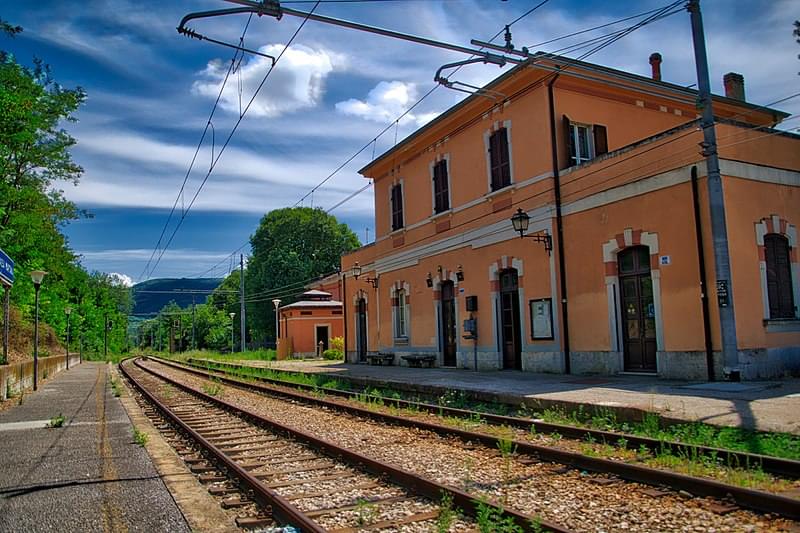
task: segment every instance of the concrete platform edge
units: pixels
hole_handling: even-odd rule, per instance
[[[197,480],[177,454],[152,424],[133,397],[129,386],[121,377],[116,365],[111,365],[111,375],[120,382],[122,392],[120,400],[134,427],[149,435],[145,448],[168,491],[178,507],[191,530],[198,532],[210,532],[232,533],[240,531],[232,522],[231,517],[227,516],[218,503]]]

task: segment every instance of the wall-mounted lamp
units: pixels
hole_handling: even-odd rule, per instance
[[[456,277],[458,282],[460,282],[464,281],[464,274],[463,270],[462,265],[458,265],[458,268],[456,272]]]
[[[530,218],[528,214],[524,212],[521,208],[518,208],[516,213],[510,218],[515,231],[519,232],[521,238],[532,238],[536,242],[544,243],[545,250],[549,255],[552,250],[552,237],[545,229],[544,233],[538,233],[530,235],[525,235],[525,232],[528,230]]]
[[[357,280],[361,275],[362,269],[358,262],[356,261],[351,268],[351,275]],[[378,284],[378,277],[371,278],[367,277],[363,280],[371,284],[373,288],[377,288]]]
[[[430,272],[428,272],[426,279],[426,284],[428,288],[432,288],[433,284],[433,280],[432,276]]]
[[[441,277],[443,273],[443,267],[440,265],[438,265],[437,270],[437,272],[439,275]]]

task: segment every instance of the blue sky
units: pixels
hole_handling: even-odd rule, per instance
[[[256,99],[156,269],[142,276],[190,163],[234,51],[178,35],[174,28],[187,12],[233,7],[220,0],[154,2],[149,0],[2,1],[1,17],[26,29],[17,39],[0,37],[0,45],[26,64],[35,55],[52,65],[56,79],[66,86],[84,86],[89,97],[68,129],[79,141],[72,154],[86,171],[78,187],[62,184],[67,196],[95,217],[74,222],[64,229],[86,268],[119,273],[131,278],[196,276],[221,262],[210,274],[224,276],[232,265],[225,257],[247,242],[265,211],[293,205],[433,86],[432,78],[439,65],[464,58],[458,54],[313,22],[306,24]],[[744,74],[748,101],[765,105],[800,90],[798,47],[792,36],[792,21],[800,17],[794,0],[703,0],[713,92],[722,93],[722,74],[733,71]],[[487,39],[540,0],[408,0],[366,3],[322,3],[316,12],[466,45],[471,38]],[[650,52],[660,51],[664,80],[690,86],[695,80],[688,13],[680,13],[629,35],[588,60],[648,76]],[[665,0],[639,2],[552,0],[512,28],[515,45],[529,45],[665,5]],[[229,80],[213,119],[216,153],[239,115],[239,86],[244,106],[269,66],[263,58],[248,56]],[[313,194],[313,204],[327,209],[367,183],[356,171],[373,157],[371,146]],[[288,16],[279,21],[266,16],[251,20],[244,45],[276,55],[301,21]],[[466,96],[440,87],[396,127],[398,141]],[[368,189],[331,213],[351,226],[362,241],[374,237],[372,190]],[[190,26],[211,38],[237,42],[249,17],[239,15],[196,21]],[[184,204],[188,204],[208,170],[213,148],[207,139],[187,182]],[[457,80],[480,86],[503,72],[494,65],[474,65],[460,71]],[[395,140],[395,127],[376,142],[376,155],[391,147]],[[800,97],[775,106],[793,114],[800,113]],[[535,48],[552,51],[600,32]],[[310,9],[313,4],[284,2],[289,8]],[[786,129],[800,125],[789,121]]]

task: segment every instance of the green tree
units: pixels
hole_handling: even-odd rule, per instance
[[[127,318],[131,305],[128,289],[104,273],[87,273],[69,247],[61,231],[63,225],[85,214],[65,198],[63,192],[55,187],[60,182],[78,183],[83,169],[74,162],[69,150],[77,142],[62,126],[75,121],[73,114],[87,97],[82,88],[66,89],[54,81],[49,67],[36,58],[30,68],[19,64],[11,53],[0,49],[0,247],[15,260],[16,282],[11,293],[12,303],[29,321],[33,314],[34,289],[28,273],[39,268],[48,272],[41,289],[41,319],[55,330],[55,334],[64,341],[67,319],[64,309],[68,306],[74,310],[70,317],[72,350],[83,346],[85,353],[102,353],[108,323],[109,352],[120,353],[128,347]],[[0,19],[0,32],[12,37],[23,30]]]
[[[341,255],[361,246],[357,237],[345,224],[338,222],[336,218],[320,209],[302,207],[280,209],[269,212],[263,217],[257,230],[251,238],[252,254],[247,266],[245,281],[248,298],[247,314],[248,328],[254,338],[258,340],[275,338],[274,308],[271,301],[276,295],[282,299],[282,305],[295,301],[298,294],[303,292],[303,284],[316,277],[334,272],[339,268]]]

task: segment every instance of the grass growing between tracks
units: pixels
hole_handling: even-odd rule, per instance
[[[647,413],[641,422],[630,423],[618,421],[613,411],[601,408],[594,409],[590,412],[581,408],[570,413],[563,409],[551,408],[538,411],[522,410],[519,415],[542,419],[546,422],[643,436],[662,441],[674,441],[683,443],[772,456],[796,460],[800,460],[800,436],[774,432],[758,432],[740,428],[717,426],[695,422],[690,422],[665,426],[657,413]]]
[[[486,433],[498,437],[498,442],[508,439],[511,432],[518,438],[571,450],[595,457],[601,457],[636,463],[695,476],[712,478],[734,485],[776,492],[791,488],[791,483],[763,472],[758,464],[737,464],[725,461],[713,454],[707,455],[673,452],[667,446],[653,452],[643,448],[638,450],[629,450],[623,433],[645,436],[662,441],[671,441],[800,460],[800,437],[788,434],[757,432],[737,428],[712,426],[696,422],[668,426],[664,426],[658,413],[648,414],[640,423],[619,422],[612,410],[601,408],[586,411],[582,408],[572,412],[553,408],[537,410],[526,408],[514,409],[507,404],[493,404],[472,401],[464,391],[451,391],[433,400],[385,388],[356,389],[350,382],[319,374],[287,372],[260,367],[229,367],[213,362],[206,362],[203,366],[246,380],[264,378],[311,387],[315,396],[324,397],[326,388],[356,392],[352,400],[372,410],[409,417],[434,416],[414,407],[394,407],[390,400],[398,399],[438,404],[442,407],[451,407],[476,411],[469,417],[463,418],[445,415],[441,410],[438,414],[441,423],[461,429]],[[543,420],[546,422],[622,433],[616,442],[594,442],[591,438],[585,441],[564,438],[556,432],[545,434],[537,431],[535,421],[529,432],[488,424],[477,411]]]

